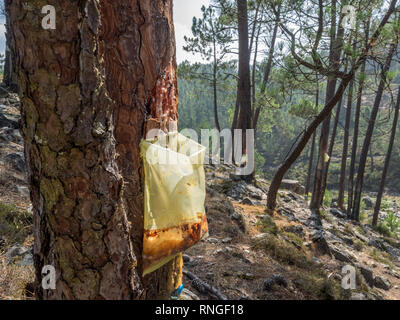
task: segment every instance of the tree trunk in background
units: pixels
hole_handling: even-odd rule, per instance
[[[43,30],[41,26],[41,2],[31,2],[26,7],[26,1],[14,0],[10,6],[10,17],[13,41],[16,49],[16,62],[22,106],[22,127],[34,214],[34,257],[37,280],[36,291],[38,299],[165,299],[181,282],[181,259],[176,259],[147,277],[142,277],[142,250],[144,199],[143,192],[143,175],[139,145],[145,133],[145,126],[166,128],[170,123],[176,126],[177,114],[177,88],[172,0],[151,0],[129,1],[122,0],[80,1],[52,0],[57,12],[57,30]],[[43,290],[41,286],[41,270],[44,265],[53,265],[57,271],[56,290]]]
[[[391,135],[389,144],[386,156],[380,184],[376,202],[373,219],[372,225],[377,226],[380,211],[381,203],[384,191],[386,180],[387,175],[391,159],[395,139],[399,116],[400,104],[400,87],[399,90],[395,110]]]
[[[265,95],[266,90],[269,80],[270,75],[272,70],[273,56],[274,57],[276,41],[279,28],[279,23],[281,8],[282,3],[278,3],[278,9],[272,37],[269,51],[268,58],[264,73],[263,80],[260,92],[261,96]],[[261,110],[261,106],[258,106],[256,110],[255,110],[253,122],[254,128],[255,129],[257,128],[259,117]]]
[[[329,170],[330,165],[334,147],[336,142],[337,130],[339,123],[340,116],[343,105],[343,97],[342,97],[338,104],[335,119],[330,142],[328,152],[328,160],[326,164],[326,170],[327,174],[324,175],[324,178],[322,188],[322,193],[324,196],[327,186],[327,182]]]
[[[328,148],[331,117],[331,113],[324,121],[321,130],[321,134],[320,138],[318,160],[314,179],[313,192],[310,208],[313,209],[318,210],[322,204],[325,190],[324,185],[327,174],[329,157],[328,156]],[[340,25],[336,36],[337,24],[337,0],[332,0],[330,44],[329,63],[334,70],[339,70],[340,66],[339,62],[343,44],[343,29]],[[329,77],[327,82],[326,99],[325,98],[326,103],[334,97],[337,83],[337,78],[333,77]]]
[[[15,70],[15,52],[13,44],[11,35],[12,31],[10,23],[10,14],[9,10],[12,0],[4,0],[5,25],[6,30],[5,35],[6,40],[5,61],[4,65],[3,84],[8,87],[15,91],[17,90],[16,85],[17,80]]]
[[[357,221],[359,221],[360,209],[361,198],[365,171],[366,163],[374,129],[376,120],[379,110],[380,104],[382,99],[383,93],[386,83],[387,73],[390,69],[391,64],[393,56],[396,50],[396,44],[391,44],[389,52],[386,61],[382,69],[381,78],[374,104],[372,109],[368,126],[361,154],[360,159],[357,177],[354,194],[353,214],[353,218]]]
[[[308,198],[310,189],[311,187],[312,171],[313,167],[314,159],[315,148],[317,131],[315,131],[313,135],[310,153],[309,164],[308,172],[307,177],[305,192],[306,198]]]
[[[218,114],[218,105],[217,86],[217,62],[216,53],[215,42],[214,44],[214,55],[213,74],[213,88],[214,108],[214,116],[215,120],[216,128],[218,131],[218,132],[222,132],[221,131]]]
[[[350,74],[349,76],[344,78],[341,83],[335,95],[332,100],[327,103],[324,108],[315,119],[311,123],[298,143],[291,153],[285,160],[279,168],[272,181],[268,193],[267,208],[268,214],[273,214],[277,204],[277,195],[279,188],[286,173],[301,154],[308,143],[313,134],[319,126],[328,116],[332,111],[334,107],[338,102],[345,91],[350,81],[353,79],[354,75]]]
[[[355,113],[354,128],[351,158],[349,171],[348,190],[347,216],[350,218],[353,216],[353,202],[354,182],[357,153],[358,146],[359,128],[361,109],[362,100],[365,82],[366,62],[365,60],[361,67],[358,91],[357,92],[357,101]],[[370,28],[371,16],[369,15],[368,19],[365,24],[365,36],[364,41],[366,46],[368,43]]]
[[[349,86],[348,99],[347,104],[346,115],[346,119],[344,131],[344,138],[342,156],[340,175],[339,184],[338,207],[340,210],[344,210],[344,197],[345,193],[346,175],[346,170],[348,154],[349,136],[351,119],[352,111],[353,93],[354,85],[354,81],[352,80]]]
[[[243,155],[247,155],[246,136],[246,129],[252,129],[252,117],[251,96],[250,73],[250,63],[249,42],[248,17],[247,0],[237,0],[238,12],[238,22],[239,44],[239,65],[238,78],[239,76],[238,93],[239,112],[238,123],[238,128],[242,130],[242,137]],[[254,174],[242,178],[246,180],[250,180],[253,178]]]
[[[313,135],[311,148],[310,152],[309,165],[305,190],[305,195],[308,200],[308,198],[311,185],[312,172],[314,160],[315,147],[316,141],[317,131],[315,131]],[[318,111],[319,101],[319,93],[320,89],[319,87],[318,74],[317,76],[317,81],[316,100],[316,108]]]

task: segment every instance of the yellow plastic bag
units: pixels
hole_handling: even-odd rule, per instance
[[[171,133],[160,138],[141,141],[141,151],[144,163],[145,183],[144,237],[143,250],[144,275],[151,273],[173,259],[176,255],[194,245],[208,234],[208,226],[204,207],[206,192],[204,166],[205,148],[194,141],[178,133]]]

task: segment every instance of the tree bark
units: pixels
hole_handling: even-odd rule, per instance
[[[335,95],[332,100],[327,103],[324,108],[320,113],[309,126],[300,140],[296,147],[289,156],[283,163],[279,168],[272,181],[269,189],[268,196],[267,208],[272,215],[276,207],[277,194],[282,181],[286,173],[293,164],[301,154],[307,145],[309,140],[313,134],[317,129],[322,122],[326,119],[340,99],[354,75],[350,74],[349,76],[343,79]]]
[[[221,132],[218,113],[218,104],[217,85],[217,71],[218,73],[217,67],[216,47],[215,40],[214,43],[214,54],[213,73],[213,88],[214,108],[214,116],[215,120],[216,128],[218,131],[219,132]]]
[[[350,219],[353,215],[353,201],[354,185],[355,169],[357,154],[358,145],[359,129],[362,99],[363,95],[365,80],[366,65],[366,61],[364,61],[361,67],[361,71],[360,73],[361,77],[358,88],[357,93],[357,101],[355,113],[354,128],[351,158],[349,171],[348,190],[348,194],[347,215]],[[370,30],[371,17],[370,19],[370,15],[365,25],[365,44],[367,47],[368,43]]]
[[[331,115],[329,114],[323,123],[321,130],[321,134],[320,138],[318,160],[314,179],[313,192],[310,208],[318,210],[322,204],[324,196],[325,187],[324,186],[328,171],[328,165],[329,161],[328,150],[329,137],[330,129]],[[331,26],[330,45],[329,64],[334,70],[338,71],[340,67],[340,59],[343,43],[343,34],[344,30],[340,25],[337,30],[337,0],[332,0]],[[326,96],[326,101],[330,101],[335,94],[337,79],[336,77],[328,77]],[[336,36],[336,30],[338,31]]]
[[[29,2],[14,0],[9,7],[13,41],[16,49],[16,62],[22,107],[22,125],[32,202],[34,209],[34,255],[36,274],[36,295],[40,299],[166,299],[181,282],[181,259],[178,258],[147,277],[142,278],[142,254],[144,202],[143,191],[143,172],[139,145],[145,134],[147,128],[157,126],[165,130],[170,124],[176,127],[177,115],[177,89],[172,0],[154,0],[128,1],[120,0],[80,1],[52,0],[57,12],[56,30],[43,30],[41,26],[41,2]],[[56,270],[56,290],[44,290],[41,285],[41,272],[44,265],[52,265]]]
[[[309,165],[307,177],[305,192],[305,194],[307,198],[308,199],[310,188],[314,159],[315,146],[316,142],[317,131],[316,130],[313,134],[312,143],[310,152]],[[317,81],[316,100],[316,107],[318,111],[319,99],[319,92],[320,90],[319,85],[318,78],[317,76]]]
[[[279,23],[281,8],[282,3],[279,3],[278,6],[274,28],[269,51],[267,63],[264,72],[263,80],[260,92],[261,96],[265,95],[266,90],[269,80],[270,75],[272,70],[273,56],[274,57],[276,41],[279,28]],[[253,122],[254,129],[258,128],[257,127],[260,114],[261,110],[261,106],[258,106],[254,113]]]
[[[251,93],[250,68],[249,36],[248,23],[248,15],[247,0],[237,0],[238,14],[238,23],[239,45],[239,65],[238,78],[239,76],[238,91],[239,112],[238,121],[238,127],[242,132],[242,141],[243,155],[247,155],[246,134],[246,130],[252,129],[252,116]],[[254,178],[254,172],[247,176],[243,176],[242,178],[249,181]]]
[[[352,80],[349,86],[348,99],[347,103],[346,118],[344,133],[344,138],[342,156],[340,175],[339,184],[338,207],[340,210],[344,210],[344,199],[346,179],[346,172],[348,152],[350,126],[352,111],[353,94],[354,84],[354,80]]]
[[[399,116],[400,104],[400,87],[399,90],[396,104],[394,117],[390,140],[386,156],[383,170],[380,184],[376,202],[373,219],[372,225],[377,226],[380,210],[383,195],[388,171],[391,159],[395,139]]]
[[[387,73],[390,69],[391,64],[393,56],[396,50],[397,44],[392,44],[389,51],[384,65],[382,69],[380,82],[374,104],[371,113],[365,139],[360,157],[360,159],[356,183],[355,188],[354,196],[353,213],[353,218],[357,221],[359,221],[361,199],[366,163],[374,129],[375,123],[377,117],[385,86],[386,85]]]
[[[330,165],[334,147],[335,145],[340,116],[343,105],[343,97],[342,97],[339,102],[337,108],[334,124],[331,136],[328,152],[328,160],[326,164],[326,172],[327,172],[324,176],[324,178],[322,186],[322,193],[324,196],[327,186],[327,182],[329,170]],[[322,201],[321,204],[322,206]]]
[[[4,2],[5,26],[6,30],[5,34],[6,42],[5,61],[4,65],[3,84],[11,89],[11,90],[15,91],[17,90],[16,85],[16,81],[17,81],[16,77],[15,66],[15,52],[11,36],[12,30],[10,23],[10,10],[11,0],[5,0]]]

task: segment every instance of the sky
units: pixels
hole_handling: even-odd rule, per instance
[[[200,62],[202,57],[196,56],[183,50],[183,46],[185,45],[184,36],[192,36],[191,30],[192,20],[194,16],[201,17],[201,6],[210,4],[210,0],[174,0],[174,19],[176,36],[177,52],[177,59],[178,63],[187,60],[194,62]],[[5,32],[4,19],[3,16],[0,20],[0,52],[4,54],[5,48]]]
[[[178,63],[179,63],[185,60],[188,60],[192,62],[201,62],[201,56],[197,55],[196,56],[183,50],[183,46],[185,45],[184,36],[192,36],[191,28],[192,22],[194,16],[201,17],[201,8],[203,5],[207,6],[210,4],[210,0],[174,0],[174,20],[176,37],[177,55],[177,59]]]

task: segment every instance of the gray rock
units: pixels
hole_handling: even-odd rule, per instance
[[[195,259],[185,254],[183,254],[183,261],[185,266],[192,267],[196,266],[198,263]]]
[[[243,199],[241,203],[245,205],[250,205],[254,206],[256,204],[249,198],[247,197]]]
[[[366,209],[370,209],[374,208],[375,204],[375,203],[370,197],[366,196],[365,198],[364,196],[362,200],[366,207]]]
[[[16,120],[1,113],[0,114],[0,128],[5,128],[3,127],[17,129],[19,128],[19,124]]]
[[[331,208],[330,211],[331,214],[341,219],[346,219],[347,217],[347,215],[339,210],[340,209],[335,208]]]
[[[234,212],[231,217],[234,221],[235,220],[239,221],[243,218],[242,217],[239,213],[235,212]]]
[[[5,156],[5,160],[9,162],[11,164],[14,169],[22,173],[23,172],[25,172],[26,168],[25,161],[23,153],[9,153],[9,154]]]
[[[189,290],[185,288],[182,291],[181,296],[180,294],[179,300],[200,300],[200,298],[195,294]]]
[[[28,187],[24,186],[16,186],[17,192],[22,196],[28,198],[30,197],[30,192]]]
[[[272,290],[274,285],[276,284],[277,285],[282,286],[286,288],[288,287],[288,282],[284,276],[280,275],[274,275],[264,281],[264,283],[263,287],[265,291],[270,291]]]
[[[28,253],[29,254],[25,254],[23,258],[18,264],[20,266],[24,267],[29,266],[33,266],[33,262],[34,263],[32,254]]]
[[[301,225],[292,225],[286,228],[285,227],[285,231],[295,234],[302,238],[305,236],[304,229]]]
[[[313,234],[311,239],[315,245],[316,247],[317,252],[321,255],[331,255],[331,250],[327,241],[324,235],[323,231],[318,231]]]
[[[352,262],[354,259],[349,253],[343,250],[337,249],[339,248],[332,247],[331,250],[332,255],[338,260],[342,262],[348,263],[352,263]]]
[[[368,300],[367,296],[365,294],[358,292],[353,292],[351,296],[350,300],[360,301],[361,300]]]
[[[387,291],[391,289],[392,286],[389,280],[385,278],[378,276],[376,276],[374,280],[374,286],[376,287]]]
[[[374,274],[372,270],[372,269],[369,268],[361,265],[357,265],[357,266],[360,270],[360,271],[368,285],[371,287],[375,286],[374,285]]]
[[[299,181],[286,179],[282,181],[281,186],[282,189],[286,189],[301,195],[304,195],[305,191],[305,187],[300,184]]]
[[[16,258],[14,257],[22,256],[30,251],[29,250],[29,249],[25,247],[16,245],[16,246],[11,247],[6,253],[5,256],[9,259]]]
[[[209,238],[206,240],[210,243],[214,244],[218,244],[220,241],[218,239],[214,238]]]
[[[226,244],[231,242],[232,240],[232,238],[228,237],[226,239],[225,237],[222,241],[222,243]]]

